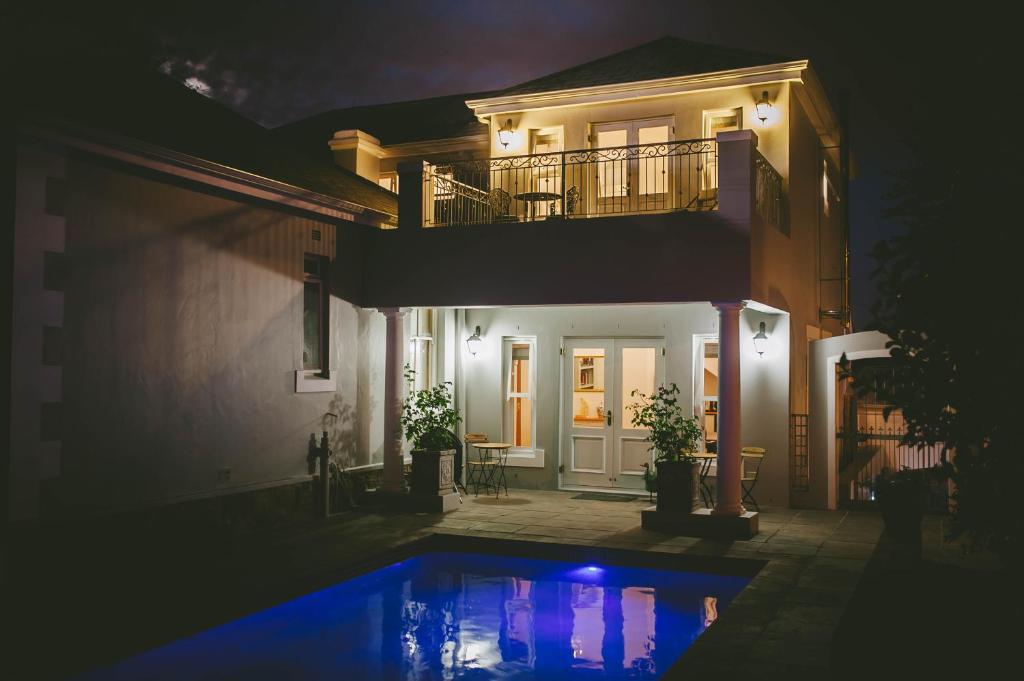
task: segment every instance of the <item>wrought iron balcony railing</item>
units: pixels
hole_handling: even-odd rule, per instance
[[[656,144],[648,144],[495,158],[452,161],[428,165],[424,174],[424,224],[431,227],[556,219],[571,219],[612,215],[676,211],[705,211],[718,209],[718,164],[716,139],[698,139]]]
[[[785,234],[789,234],[788,202],[781,175],[776,171],[760,152],[755,150],[754,155],[755,181],[755,207],[762,219],[767,223],[774,226]]]

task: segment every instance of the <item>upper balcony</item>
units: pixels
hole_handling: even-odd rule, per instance
[[[425,167],[424,226],[431,227],[595,217],[677,211],[705,211],[717,209],[717,144],[715,139],[698,139],[655,144],[646,144],[435,163]]]
[[[717,138],[433,163],[400,164],[399,228],[377,233],[365,275],[368,306],[421,305],[443,306],[705,301],[751,299],[752,286],[752,230],[771,223],[784,232],[787,213],[783,179],[757,150],[757,136],[749,130],[721,133]],[[394,278],[397,269],[406,276]]]

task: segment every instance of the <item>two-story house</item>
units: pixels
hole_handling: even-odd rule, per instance
[[[76,99],[83,116],[22,118],[17,136],[17,211],[11,252],[18,263],[13,294],[11,442],[5,505],[14,520],[161,504],[308,483],[308,434],[328,429],[346,467],[383,467],[385,488],[400,486],[403,446],[398,434],[398,408],[406,389],[400,368],[409,362],[421,385],[452,380],[466,430],[511,443],[509,486],[636,493],[652,453],[631,421],[634,394],[675,382],[685,407],[703,423],[706,448],[717,451],[718,514],[740,515],[741,446],[766,448],[756,492],[760,504],[803,504],[819,478],[791,437],[807,416],[808,343],[845,330],[840,134],[835,112],[808,61],[665,38],[503,90],[328,112],[274,131],[264,130],[191,93],[154,85],[145,106],[121,88]]]
[[[676,383],[721,461],[748,444],[768,449],[759,483],[762,503],[797,503],[809,485],[805,447],[791,456],[790,431],[806,427],[808,342],[845,331],[839,128],[836,114],[808,61],[665,38],[499,91],[331,111],[284,127],[281,131],[311,151],[333,155],[334,161],[400,194],[399,229],[380,233],[367,256],[365,306],[409,309],[401,351],[429,380],[452,379],[468,430],[515,444],[510,457],[513,484],[537,488],[638,490],[649,456],[643,432],[631,426],[633,390],[649,394],[660,383]]]

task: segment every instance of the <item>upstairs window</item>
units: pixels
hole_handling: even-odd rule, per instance
[[[382,187],[397,194],[398,192],[398,178],[397,173],[391,172],[380,173],[378,180],[378,184]]]

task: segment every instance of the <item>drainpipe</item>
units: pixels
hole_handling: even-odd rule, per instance
[[[849,214],[850,178],[849,156],[850,152],[850,110],[849,91],[845,90],[840,93],[839,117],[840,121],[840,171],[843,190],[843,196],[841,202],[841,227],[843,250],[843,281],[842,322],[845,333],[852,333],[852,315],[849,298],[850,280]]]

